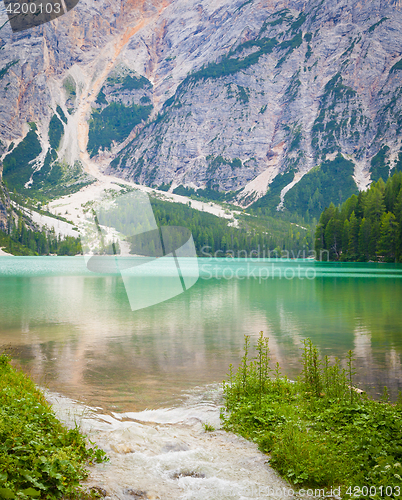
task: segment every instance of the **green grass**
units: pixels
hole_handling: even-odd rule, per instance
[[[119,91],[128,90],[136,90],[144,88],[151,88],[152,86],[151,82],[143,76],[139,76],[127,74],[123,75],[119,74],[118,75],[112,76],[107,79],[107,85],[121,85]]]
[[[198,199],[202,201],[207,201],[228,202],[233,199],[237,192],[232,191],[226,192],[211,188],[211,187],[196,189],[180,185],[172,191],[174,194],[178,194],[183,196],[187,196],[193,199]],[[158,187],[159,190],[166,190],[166,191],[170,188],[171,184],[168,185],[164,184]],[[233,169],[236,164],[234,158],[233,162],[229,162],[225,161],[226,164],[230,165]]]
[[[372,33],[375,29],[377,27],[383,23],[384,21],[388,20],[388,17],[383,17],[381,20],[374,24],[368,29],[368,33]]]
[[[223,56],[220,62],[214,62],[187,76],[185,80],[178,86],[178,91],[183,88],[188,81],[192,81],[205,80],[209,78],[220,78],[243,71],[255,64],[257,64],[262,55],[271,53],[272,51],[278,43],[276,39],[262,38],[261,39],[248,41],[240,45],[232,52],[227,55]],[[241,59],[231,58],[234,53],[240,52],[253,46],[260,48],[257,51]],[[167,100],[164,106],[167,106]]]
[[[60,105],[57,105],[56,110],[59,116],[64,123],[67,124],[68,121]]]
[[[62,122],[67,120],[61,108],[57,106],[58,115],[54,113],[49,124],[49,140],[50,146],[41,169],[34,172],[35,162],[42,150],[37,131],[36,123],[30,123],[30,130],[23,140],[4,157],[3,164],[3,180],[10,192],[15,190],[21,194],[31,198],[35,198],[43,202],[75,192],[95,181],[82,171],[81,165],[77,161],[72,167],[57,161],[57,150],[64,132],[64,127]],[[33,182],[29,187],[24,187],[31,177]]]
[[[227,159],[220,155],[216,157],[210,155],[206,157],[208,164],[207,174],[215,173],[222,165],[226,165],[230,166],[232,171],[238,168],[242,168],[243,166],[242,162],[239,158]],[[244,93],[244,88],[242,88]]]
[[[390,70],[390,74],[398,70],[402,70],[402,60],[399,60],[398,62],[394,64]]]
[[[69,75],[64,79],[63,84],[63,86],[65,90],[67,97],[67,99],[72,98],[76,99],[75,98],[76,94],[76,83],[74,79],[71,75]]]
[[[295,383],[281,376],[280,367],[271,368],[268,341],[261,332],[256,349],[256,355],[252,357],[249,336],[245,341],[245,353],[236,374],[230,365],[229,381],[224,384],[225,409],[228,414],[222,416],[224,428],[237,433],[257,443],[262,452],[270,454],[270,465],[278,471],[284,479],[298,487],[321,488],[341,488],[341,498],[366,498],[364,487],[372,488],[371,499],[390,498],[401,498],[402,454],[402,396],[400,392],[398,404],[389,403],[386,388],[382,401],[374,401],[354,390],[354,360],[352,350],[348,354],[346,369],[342,369],[338,358],[331,364],[328,358],[320,359],[317,349],[308,338],[304,343],[301,375]]]
[[[54,114],[51,119],[49,125],[49,143],[51,147],[55,150],[57,150],[60,144],[61,139],[64,132],[64,128],[62,123],[56,114]]]
[[[0,498],[9,499],[28,499],[35,498],[52,500],[61,498],[78,499],[95,498],[95,494],[85,491],[79,483],[87,477],[86,464],[105,461],[105,453],[97,447],[91,448],[87,447],[86,439],[77,428],[68,430],[58,421],[43,395],[29,378],[12,367],[7,356],[1,354],[0,359]]]

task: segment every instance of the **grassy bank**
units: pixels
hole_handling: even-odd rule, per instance
[[[87,477],[86,464],[105,460],[105,453],[96,447],[88,449],[85,439],[77,429],[68,430],[58,421],[43,395],[28,377],[11,366],[7,356],[0,354],[0,498],[5,499],[81,499],[96,498],[94,493],[84,491],[79,483]]]
[[[402,397],[400,392],[397,403],[390,404],[386,387],[381,401],[375,401],[354,389],[353,352],[349,350],[346,369],[342,369],[339,359],[332,364],[327,357],[320,359],[317,349],[309,340],[305,340],[301,362],[301,375],[295,383],[281,376],[279,365],[271,369],[268,342],[261,334],[255,352],[251,353],[249,336],[245,340],[244,356],[236,374],[230,366],[229,380],[224,384],[226,414],[223,418],[225,429],[235,432],[256,442],[261,450],[270,455],[270,463],[285,479],[298,488],[324,488],[326,494],[339,486],[342,498],[402,498]]]

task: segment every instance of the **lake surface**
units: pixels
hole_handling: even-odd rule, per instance
[[[159,304],[133,311],[126,292],[127,284],[118,271],[103,275],[90,272],[81,257],[2,257],[0,261],[0,348],[11,347],[14,359],[41,385],[89,404],[116,411],[140,411],[146,408],[166,407],[179,402],[184,390],[224,380],[230,363],[237,365],[241,359],[244,335],[250,335],[256,343],[260,330],[270,338],[272,366],[278,361],[287,377],[294,378],[301,372],[300,349],[303,338],[311,338],[322,354],[344,359],[350,348],[356,355],[356,383],[375,396],[386,384],[394,398],[402,387],[402,265],[321,263],[305,261],[197,259],[200,276],[197,282],[183,292]],[[162,270],[157,268],[134,281],[130,291],[146,301],[158,295],[175,278]],[[194,261],[189,267],[194,274]]]

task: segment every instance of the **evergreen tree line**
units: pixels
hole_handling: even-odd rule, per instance
[[[68,236],[66,237],[57,236],[53,228],[50,230],[35,231],[29,228],[25,223],[21,213],[16,223],[10,212],[7,223],[7,227],[5,231],[0,231],[0,247],[3,247],[5,252],[15,255],[21,255],[28,256],[56,254],[63,256],[71,256],[82,253],[80,239]]]
[[[274,233],[265,226],[258,229],[254,228],[238,227],[229,226],[227,220],[208,213],[193,209],[185,205],[167,202],[163,202],[152,198],[151,203],[158,226],[179,226],[188,228],[192,234],[198,256],[216,255],[221,257],[230,254],[235,257],[288,257],[283,251],[289,252],[291,257],[303,257],[303,251],[306,257],[309,250],[313,245],[312,239],[308,235],[301,234],[299,230],[295,231],[290,224],[283,223],[280,229],[276,228]],[[267,255],[270,250],[271,254]]]
[[[368,190],[360,192],[358,196],[353,195],[349,198],[339,207],[335,207],[333,203],[322,212],[315,232],[315,249],[318,255],[329,254],[329,260],[350,261],[369,261],[402,262],[402,172],[397,172],[385,182],[381,178],[370,186]]]

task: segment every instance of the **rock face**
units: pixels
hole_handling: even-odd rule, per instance
[[[371,180],[386,177],[393,168],[402,169],[402,2],[398,0],[312,0],[308,2],[293,0],[186,0],[121,2],[81,0],[78,6],[68,14],[42,27],[14,35],[4,28],[1,32],[3,46],[0,73],[0,138],[6,146],[21,139],[28,132],[27,121],[37,123],[43,159],[49,147],[49,121],[60,106],[66,117],[57,159],[71,165],[79,161],[86,168],[89,134],[91,156],[107,171],[151,186],[185,186],[235,192],[239,203],[247,205],[264,195],[275,206],[297,206],[296,186],[311,185],[309,199],[299,202],[318,208],[327,202],[321,185],[332,167],[334,183],[351,167],[354,181],[359,189],[367,187]],[[131,116],[127,109],[136,109],[130,130],[115,122],[107,122],[110,132],[106,141],[92,142],[95,113],[103,113],[113,102],[124,116]],[[121,84],[128,73],[135,82],[145,77],[148,83],[141,88],[129,88]],[[314,168],[324,163],[326,173],[317,180]],[[349,191],[340,194],[338,202],[349,195]],[[34,168],[41,169],[40,157]]]
[[[7,229],[7,225],[8,213],[10,206],[10,200],[6,189],[1,181],[2,173],[2,168],[0,164],[0,229],[1,231],[5,231]]]

